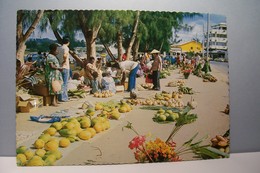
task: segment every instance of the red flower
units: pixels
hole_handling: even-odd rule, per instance
[[[136,137],[132,139],[129,143],[129,146],[128,146],[130,149],[139,148],[139,146],[142,146],[145,141],[145,136],[136,136]]]

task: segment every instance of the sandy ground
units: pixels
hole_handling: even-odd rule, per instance
[[[148,110],[142,110],[137,106],[130,112],[122,115],[120,120],[111,120],[111,128],[108,130],[97,135],[93,138],[87,141],[81,141],[72,143],[68,148],[60,149],[63,154],[62,158],[56,162],[56,166],[63,165],[78,165],[101,164],[115,164],[136,163],[133,153],[128,147],[129,141],[135,137],[134,131],[126,129],[122,130],[128,121],[132,123],[135,129],[141,134],[145,135],[151,133],[153,137],[158,137],[165,141],[173,128],[173,124],[158,124],[153,122],[154,111]],[[198,107],[191,112],[198,114],[198,119],[193,123],[185,126],[175,135],[173,139],[177,144],[177,148],[186,141],[190,139],[196,132],[199,132],[198,139],[207,135],[209,136],[205,143],[208,144],[211,138],[219,134],[224,134],[229,128],[229,115],[222,113],[229,101],[229,95],[228,76],[227,71],[212,64],[212,75],[218,79],[217,83],[205,82],[200,78],[190,74],[189,79],[185,79],[185,85],[192,88],[196,93],[192,95],[185,95],[182,99],[185,104],[192,98],[198,103]],[[90,101],[94,103],[98,101],[119,100],[125,97],[129,97],[129,93],[119,93],[110,98],[94,98],[93,96],[61,104],[58,108],[54,107],[43,107],[36,111],[31,113],[18,113],[16,117],[17,142],[17,146],[24,145],[30,148],[33,143],[38,137],[44,129],[48,128],[50,124],[34,122],[30,121],[30,116],[33,115],[37,116],[42,114],[47,115],[59,110],[63,110],[67,109],[72,116],[78,116],[83,114],[83,110],[78,108],[86,101]],[[171,72],[171,76],[161,80],[161,90],[170,91],[178,90],[176,87],[166,87],[166,84],[170,81],[184,78],[177,69]],[[155,93],[161,91],[139,91],[138,96],[148,98],[154,96]],[[183,155],[182,160],[194,160],[193,155]],[[137,81],[139,84],[144,83],[144,78],[138,78]]]

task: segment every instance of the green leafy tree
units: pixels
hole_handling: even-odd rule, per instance
[[[36,11],[35,10],[31,11],[27,10],[20,10],[18,11],[17,12],[17,21],[16,40],[16,58],[18,58],[23,64],[24,60],[24,53],[26,49],[26,42],[37,26],[39,24],[42,17],[44,13],[44,10],[40,10]]]

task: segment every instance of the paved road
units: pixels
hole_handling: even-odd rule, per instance
[[[226,62],[222,62],[210,61],[210,64],[216,68],[217,69],[227,74],[228,74],[229,66],[230,65]]]

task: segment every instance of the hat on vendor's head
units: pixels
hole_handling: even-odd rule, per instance
[[[159,54],[161,52],[155,49],[154,49],[149,53],[153,54],[157,54],[158,53]]]

